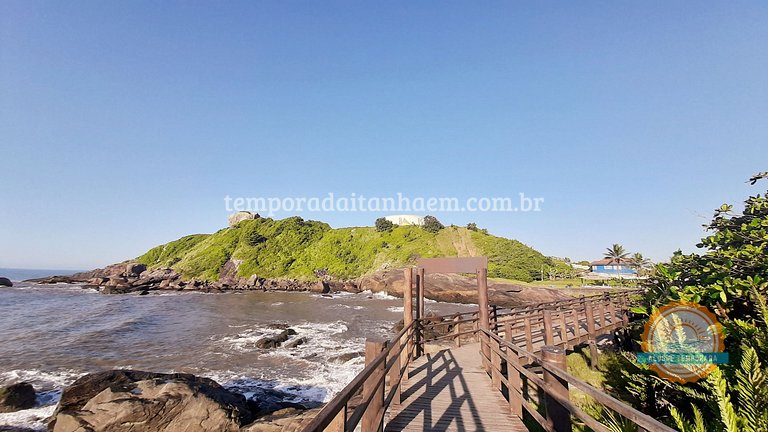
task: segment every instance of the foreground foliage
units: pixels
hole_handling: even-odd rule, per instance
[[[684,385],[674,384],[658,377],[644,365],[630,363],[623,370],[624,387],[629,394],[625,399],[633,403],[638,409],[663,420],[683,431],[768,431],[768,392],[765,378],[768,374],[764,360],[768,357],[768,311],[765,300],[768,285],[768,192],[746,198],[743,212],[737,213],[732,205],[725,204],[716,210],[712,220],[706,227],[710,234],[698,245],[704,253],[683,254],[677,251],[669,264],[657,266],[654,276],[650,280],[644,306],[632,309],[637,313],[650,315],[663,305],[680,300],[699,303],[706,306],[717,315],[726,330],[725,347],[730,356],[730,364],[721,365],[704,380]],[[768,177],[768,173],[761,173],[750,179],[751,184]]]

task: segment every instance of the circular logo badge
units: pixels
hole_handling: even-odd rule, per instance
[[[723,329],[713,313],[703,306],[695,303],[681,301],[671,303],[662,307],[650,317],[645,326],[642,338],[642,353],[638,353],[638,362],[650,364],[652,370],[656,371],[658,375],[674,382],[694,382],[706,376],[714,370],[716,363],[727,362],[727,353],[723,353]]]

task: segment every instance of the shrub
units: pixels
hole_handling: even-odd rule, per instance
[[[427,231],[432,233],[436,233],[445,228],[443,224],[434,216],[428,215],[424,217],[424,221],[423,228]]]
[[[381,232],[387,232],[391,231],[394,227],[394,223],[382,217],[377,219],[376,219],[375,223],[376,231]]]
[[[478,231],[477,223],[471,222],[467,224],[466,228],[472,231]]]

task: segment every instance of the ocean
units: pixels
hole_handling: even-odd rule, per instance
[[[258,398],[266,391],[276,390],[287,395],[287,400],[310,405],[328,401],[363,368],[363,357],[348,358],[363,351],[366,338],[391,338],[394,334],[392,327],[402,316],[402,300],[380,293],[337,293],[330,296],[308,293],[256,292],[207,293],[154,291],[148,295],[103,295],[93,290],[67,284],[41,285],[20,282],[9,288],[0,288],[0,386],[22,381],[32,382],[38,392],[38,405],[33,409],[0,415],[0,425],[44,429],[43,420],[52,414],[63,388],[85,373],[116,368],[127,368],[159,372],[184,372],[208,377],[251,398]],[[275,324],[287,324],[298,333],[293,337],[306,337],[308,342],[295,348],[259,349],[254,344],[262,337],[276,333]],[[471,306],[430,302],[427,309],[442,313],[472,309]],[[5,273],[6,277],[27,278],[28,273]]]

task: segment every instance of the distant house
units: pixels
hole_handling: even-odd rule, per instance
[[[619,262],[614,259],[607,258],[600,260],[594,261],[590,263],[590,273],[596,273],[602,275],[619,277],[620,276],[637,277],[637,270],[632,266],[628,260]]]
[[[424,219],[422,216],[414,215],[391,215],[384,218],[396,225],[415,225],[420,226],[424,224]]]

